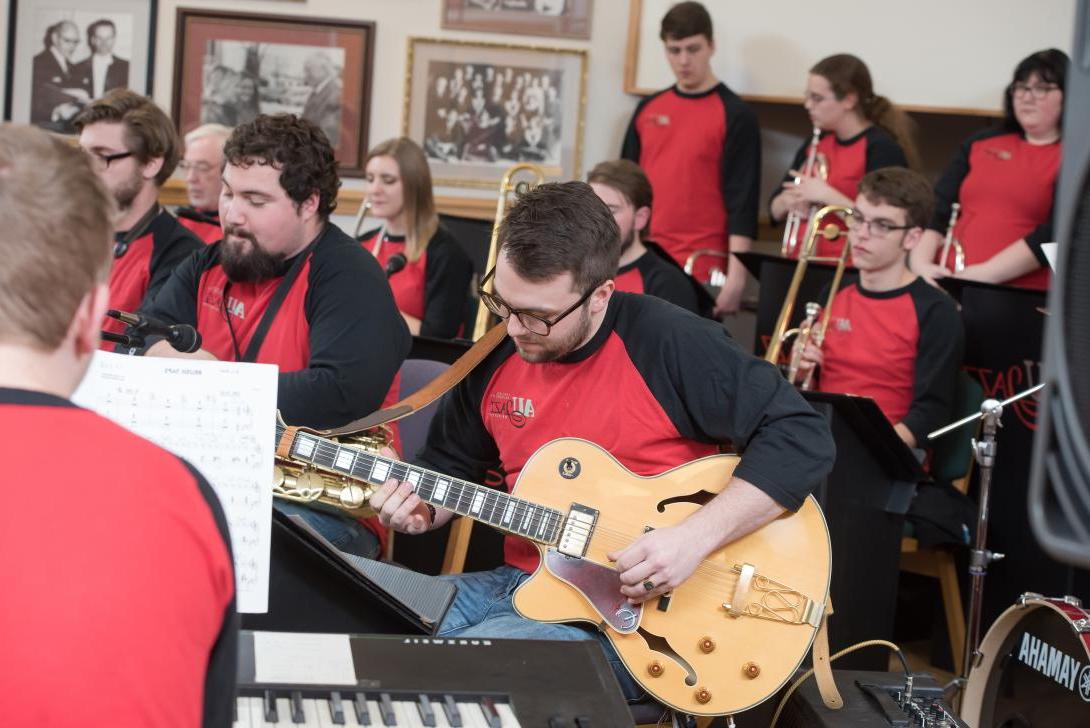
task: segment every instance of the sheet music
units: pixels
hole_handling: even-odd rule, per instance
[[[349,634],[269,632],[255,631],[253,635],[254,643],[255,678],[258,683],[336,685],[353,686],[357,684]]]
[[[215,489],[228,521],[235,561],[238,612],[267,613],[271,534],[272,486],[278,369],[276,365],[130,356],[100,351],[95,354],[86,377],[73,396],[73,401],[106,417],[191,462]]]

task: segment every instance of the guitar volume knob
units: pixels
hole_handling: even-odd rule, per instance
[[[744,664],[742,668],[743,674],[750,679],[754,679],[758,677],[761,671],[759,666],[756,662],[749,661]]]
[[[700,641],[699,646],[700,650],[704,653],[709,654],[715,650],[716,646],[714,641],[709,637],[703,637]]]
[[[652,677],[659,677],[664,673],[664,669],[661,663],[657,661],[653,661],[648,665],[647,670],[648,674]]]
[[[712,697],[711,693],[705,688],[701,688],[695,692],[694,697],[696,701],[701,704],[706,704],[711,701]]]

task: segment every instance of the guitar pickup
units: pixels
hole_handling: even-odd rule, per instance
[[[576,503],[571,506],[561,534],[558,546],[558,551],[567,556],[581,558],[585,555],[599,514],[598,510],[589,508]]]

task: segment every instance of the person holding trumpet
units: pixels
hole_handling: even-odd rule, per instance
[[[885,97],[876,94],[868,68],[862,60],[850,54],[836,54],[823,59],[811,68],[807,82],[804,103],[814,129],[812,137],[799,148],[781,187],[770,200],[770,215],[773,222],[787,221],[784,238],[784,254],[795,258],[803,241],[809,216],[823,205],[851,206],[860,180],[868,172],[888,166],[917,167],[918,156],[911,135],[911,120]],[[832,241],[821,240],[816,254],[822,256],[839,256],[842,238]]]
[[[964,333],[954,300],[908,269],[905,256],[920,242],[932,214],[933,192],[921,174],[897,166],[869,172],[860,182],[852,214],[847,216],[851,263],[859,272],[859,279],[842,287],[832,299],[828,330],[811,337],[806,344],[799,369],[804,376],[817,366],[821,368],[813,375],[819,391],[859,394],[873,398],[903,441],[911,447],[923,447],[927,433],[951,418],[958,369],[961,365]]]
[[[473,270],[472,262],[455,238],[440,225],[434,201],[429,166],[423,150],[412,140],[403,137],[386,140],[370,150],[365,163],[365,192],[371,215],[381,220],[382,225],[365,233],[358,238],[385,269],[397,305],[412,334],[442,338],[453,338],[459,334],[464,318]]]
[[[1062,123],[1066,71],[1070,60],[1061,50],[1049,49],[1033,53],[1018,64],[1004,98],[1004,120],[1002,126],[978,131],[965,141],[935,187],[936,211],[920,244],[911,255],[912,268],[931,280],[948,276],[1041,290],[1048,289],[1051,274],[1040,244],[1053,240],[1052,224],[1054,195],[1062,156]],[[956,216],[951,213],[955,203],[961,208]],[[960,256],[963,269],[956,261]]]

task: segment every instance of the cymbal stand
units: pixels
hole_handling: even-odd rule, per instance
[[[1042,383],[1002,401],[988,399],[983,402],[979,412],[930,433],[927,439],[931,441],[965,425],[982,420],[980,439],[972,439],[973,454],[980,471],[979,483],[980,487],[976,533],[973,546],[970,550],[969,569],[971,587],[969,613],[963,656],[961,675],[951,685],[959,690],[964,687],[972,666],[981,656],[979,650],[984,581],[989,563],[1004,558],[1003,554],[990,551],[986,546],[992,476],[998,447],[996,435],[1005,406],[1041,390],[1046,385]]]

